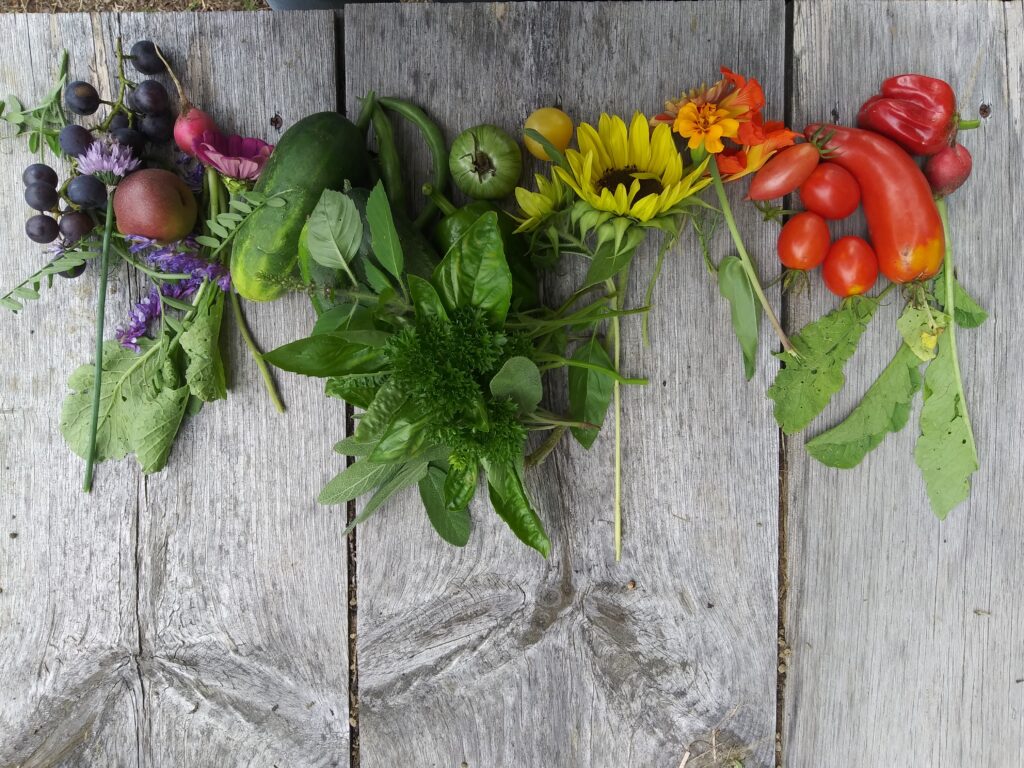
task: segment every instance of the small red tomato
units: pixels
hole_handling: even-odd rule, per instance
[[[794,216],[783,226],[778,239],[777,248],[781,263],[790,269],[808,270],[813,269],[822,263],[828,254],[830,242],[830,234],[825,220],[819,214],[804,211]]]
[[[799,189],[801,201],[805,207],[827,219],[843,219],[852,214],[857,208],[860,202],[861,194],[859,185],[851,173],[838,165],[830,162],[824,162],[817,166]]]
[[[878,259],[875,252],[870,244],[862,238],[854,236],[839,238],[830,248],[822,268],[822,277],[827,288],[834,294],[842,298],[865,293],[875,284],[879,271]]]
[[[808,177],[819,163],[821,153],[814,144],[808,142],[795,145],[781,150],[774,156],[755,174],[748,191],[749,199],[759,201],[775,199],[795,191]]]

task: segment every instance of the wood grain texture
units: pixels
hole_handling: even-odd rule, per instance
[[[344,425],[344,408],[324,398],[318,384],[293,377],[281,381],[289,414],[277,415],[263,392],[258,374],[230,320],[224,347],[233,385],[229,401],[212,404],[184,426],[164,473],[143,479],[132,463],[103,464],[91,498],[77,492],[82,466],[61,443],[56,416],[68,374],[90,347],[94,281],[85,277],[19,317],[2,317],[5,348],[28,366],[3,369],[3,510],[18,538],[0,541],[0,625],[5,645],[0,674],[0,765],[348,765],[346,556],[342,538],[344,515],[316,506],[315,495],[330,474],[325,458],[335,437],[328,424]],[[329,13],[294,14],[198,14],[1,18],[4,89],[37,97],[61,47],[72,50],[72,72],[110,89],[115,39],[153,39],[172,55],[192,99],[233,131],[276,140],[270,118],[279,113],[285,127],[306,114],[336,106],[333,16]],[[249,319],[266,349],[306,334],[313,318],[308,303],[296,298],[248,309]],[[18,224],[24,216],[19,195],[11,193],[0,204],[11,252],[0,267],[5,285],[32,263]],[[141,289],[119,270],[107,326],[113,330]],[[20,145],[4,142],[4,187],[15,191],[26,159]],[[32,42],[33,76],[17,57],[26,33]]]
[[[643,766],[676,768],[689,750],[689,767],[719,765],[729,754],[750,768],[772,764],[775,714],[777,438],[762,392],[775,365],[763,347],[758,378],[746,385],[724,307],[690,238],[672,252],[655,296],[652,350],[641,350],[637,322],[627,332],[627,369],[651,377],[651,386],[625,393],[625,550],[621,564],[612,559],[612,434],[605,433],[590,453],[567,443],[527,481],[554,543],[548,562],[525,549],[483,503],[474,506],[474,534],[467,549],[454,550],[434,536],[413,492],[363,526],[358,535],[361,766]],[[532,108],[559,102],[574,116],[595,121],[600,110],[658,110],[667,95],[717,77],[719,62],[761,79],[781,117],[784,19],[782,3],[689,4],[543,3],[348,8],[345,15],[346,93],[350,112],[366,90],[412,98],[440,121],[448,138],[476,123],[493,122],[515,132]],[[415,178],[425,179],[427,159],[402,126],[403,157],[417,157]],[[639,303],[654,259],[649,250],[639,258],[632,303]],[[768,252],[772,245],[763,236],[749,242],[755,252]],[[564,286],[580,273],[565,267],[556,280]],[[726,241],[718,239],[717,256],[727,254]]]
[[[949,200],[953,241],[961,280],[994,316],[982,328],[958,332],[968,400],[982,462],[969,500],[940,524],[931,514],[912,452],[917,430],[917,416],[901,434],[889,437],[858,469],[840,472],[810,462],[798,437],[789,441],[789,557],[791,582],[787,629],[792,652],[786,698],[786,766],[837,765],[1014,766],[1024,764],[1024,626],[1019,586],[1024,582],[1024,517],[1020,515],[1023,414],[1019,406],[1023,392],[1015,350],[1023,327],[1016,286],[1021,238],[1024,234],[1020,210],[1022,24],[1020,3],[797,2],[795,9],[794,123],[825,119],[853,120],[858,106],[885,76],[915,70],[950,80],[958,92],[962,111],[972,117],[983,102],[993,109],[982,129],[961,136],[974,158],[974,176]],[[880,311],[847,369],[848,386],[811,431],[811,435],[845,415],[897,347],[893,323],[902,303],[895,299]],[[793,306],[796,326],[835,303],[820,291]]]

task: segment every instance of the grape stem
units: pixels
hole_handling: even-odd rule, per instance
[[[105,308],[107,290],[111,236],[114,220],[112,200],[108,198],[100,263],[100,278],[98,294],[95,337],[96,341],[96,352],[88,449],[83,491],[91,493],[97,452],[98,421],[102,387]]]
[[[123,53],[122,41],[119,36],[116,41],[115,50],[118,62],[118,74],[119,88],[117,101],[112,103],[112,108],[106,117],[101,123],[98,129],[102,132],[108,131],[111,122],[114,116],[120,112],[124,111],[124,102],[128,81],[126,75],[124,63],[126,58]]]

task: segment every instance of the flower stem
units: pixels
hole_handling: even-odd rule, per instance
[[[616,563],[621,560],[622,522],[621,485],[622,468],[621,455],[621,397],[620,382],[617,378],[613,383],[614,433],[614,495],[613,500],[614,550]],[[621,328],[620,319],[616,314],[611,321],[610,334],[612,345],[612,355],[615,372],[619,373],[621,358]],[[608,288],[611,295],[611,310],[616,311],[622,309],[622,297],[623,287],[613,279],[608,281]]]
[[[242,312],[241,302],[233,287],[229,292],[231,300],[234,316],[240,332],[262,376],[267,393],[278,412],[282,413],[286,410],[270,371],[257,344],[248,327]]]
[[[751,260],[742,240],[727,198],[724,186],[716,162],[712,161],[709,166],[723,215],[739,255],[742,266],[761,305],[784,349],[794,356],[799,356],[782,327],[765,294]]]
[[[111,235],[114,220],[112,200],[108,197],[100,263],[100,278],[96,312],[95,339],[96,356],[94,368],[94,376],[88,450],[83,488],[83,492],[91,492],[92,488],[97,451],[97,443],[98,423],[102,386],[105,308],[108,278]]]
[[[945,249],[943,270],[944,290],[945,295],[944,308],[949,317],[949,321],[945,331],[949,339],[958,397],[961,405],[962,415],[970,436],[971,446],[975,445],[974,431],[968,415],[961,371],[960,367],[956,337],[955,304],[955,282],[953,254],[948,217],[948,210],[945,198],[939,197],[936,201],[936,206],[942,223],[945,242]]]

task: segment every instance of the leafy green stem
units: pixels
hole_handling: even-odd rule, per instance
[[[243,314],[241,306],[241,301],[236,291],[229,290],[233,312],[239,331],[253,358],[262,376],[267,393],[278,412],[283,413],[286,409],[264,357],[249,329]]]
[[[597,371],[609,377],[618,384],[642,386],[648,384],[648,379],[624,377],[617,370],[612,371],[601,365],[580,360],[569,359],[558,355],[548,354],[537,354],[534,359],[539,363],[549,363],[538,367],[543,371],[565,366],[581,368]],[[618,318],[613,318],[613,323],[617,322]]]
[[[89,444],[83,488],[84,492],[91,492],[92,488],[97,451],[97,436],[99,413],[102,390],[102,378],[105,308],[109,267],[109,257],[111,245],[111,236],[114,220],[112,199],[108,199],[107,204],[100,262],[100,278],[96,314],[95,337],[96,358],[94,369],[94,380],[89,437]]]
[[[644,306],[650,308],[656,283],[662,270],[665,257],[667,253],[675,243],[676,238],[672,237],[665,237],[659,249],[653,272],[645,293]],[[642,320],[641,327],[642,341],[645,347],[650,347],[649,332],[649,314],[645,314]]]
[[[958,396],[962,407],[963,418],[970,436],[971,445],[976,444],[972,425],[966,407],[966,399],[959,360],[956,336],[955,307],[955,291],[956,281],[954,270],[953,251],[949,225],[947,204],[945,198],[941,197],[936,199],[936,205],[942,222],[945,244],[945,250],[943,266],[944,307],[950,318],[945,331],[948,337]]]
[[[614,549],[616,562],[621,561],[622,517],[622,481],[621,420],[621,393],[620,382],[617,378],[613,383],[614,437],[614,492],[613,505]],[[620,377],[621,351],[621,320],[616,316],[611,319],[609,336],[612,346],[612,359],[616,374]],[[610,279],[608,283],[612,311],[622,310],[622,286],[614,279]]]
[[[524,468],[529,468],[542,464],[558,444],[564,435],[567,428],[565,425],[557,425],[538,447],[527,456],[524,461]]]
[[[743,268],[746,273],[752,288],[782,345],[784,350],[795,356],[799,356],[781,325],[764,292],[753,264],[743,242],[730,206],[717,164],[714,160],[709,165],[715,190],[718,197],[722,213],[735,245]]]

